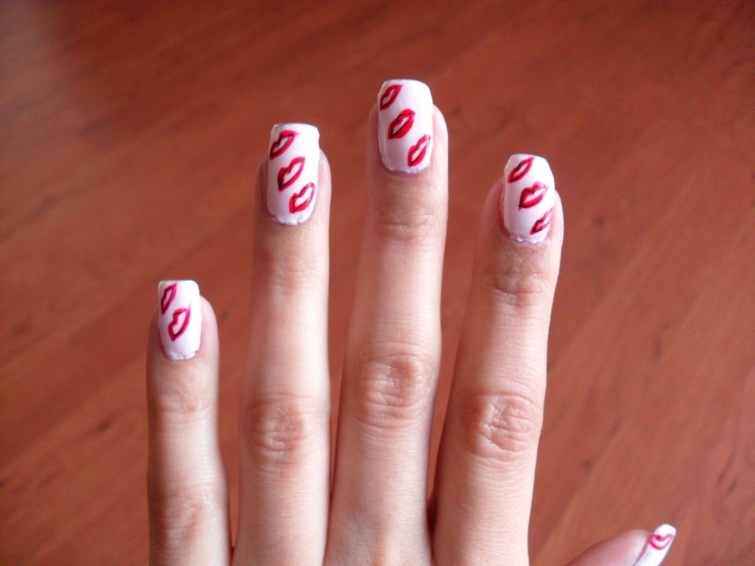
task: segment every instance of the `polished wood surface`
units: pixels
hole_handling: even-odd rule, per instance
[[[484,194],[500,174],[509,153],[538,152],[550,160],[566,210],[566,241],[551,333],[549,387],[531,530],[533,563],[561,565],[589,544],[624,529],[673,523],[680,529],[668,565],[746,565],[755,561],[755,305],[755,169],[755,3],[711,0],[698,2],[553,2],[510,3],[188,2],[2,2],[0,12],[0,564],[141,564],[147,557],[144,347],[158,279],[194,278],[219,315],[222,346],[222,444],[233,494],[238,493],[237,402],[247,339],[253,182],[273,122],[304,121],[318,125],[333,170],[332,263],[330,351],[334,382],[340,378],[363,204],[365,118],[384,78],[411,77],[427,81],[448,123],[451,142],[450,218],[443,293],[444,355],[438,414],[442,411],[468,286],[475,227]]]

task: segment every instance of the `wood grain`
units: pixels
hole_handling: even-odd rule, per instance
[[[448,123],[451,143],[450,217],[443,295],[444,355],[437,414],[442,415],[468,287],[476,224],[483,198],[513,151],[539,152],[550,160],[566,210],[567,236],[551,334],[549,387],[531,530],[533,563],[561,564],[590,544],[621,530],[670,522],[680,530],[668,565],[750,565],[755,555],[755,304],[755,169],[755,3],[744,1],[458,3],[238,2],[73,2],[0,2],[0,477],[0,562],[4,564],[139,564],[147,561],[144,346],[158,279],[195,278],[219,315],[222,345],[221,432],[232,495],[238,491],[236,428],[238,388],[244,365],[250,274],[252,188],[273,122],[304,121],[318,125],[333,171],[330,354],[334,381],[340,378],[363,204],[365,118],[383,79],[406,76],[427,82]]]

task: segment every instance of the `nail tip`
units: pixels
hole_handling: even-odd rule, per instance
[[[303,122],[280,122],[273,125],[271,129],[271,134],[287,129],[292,129],[294,128],[313,133],[319,135],[319,129],[315,125]]]
[[[429,92],[431,92],[429,86],[424,82],[417,79],[405,78],[391,78],[393,79],[388,79],[383,82],[380,89],[379,94],[388,86],[399,84],[398,85],[406,86],[415,87],[419,89],[425,89]]]
[[[197,282],[193,280],[187,279],[166,279],[158,282],[158,294],[161,296],[165,289],[167,287],[174,284],[181,284],[184,288],[188,287],[187,291],[189,291],[198,295],[200,294],[199,286]]]

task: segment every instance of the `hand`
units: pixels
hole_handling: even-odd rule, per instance
[[[472,287],[459,347],[432,499],[427,498],[430,431],[441,344],[440,307],[442,265],[446,233],[448,134],[426,86],[414,81],[388,81],[383,87],[369,119],[367,207],[343,380],[333,474],[331,481],[330,399],[327,348],[328,247],[330,171],[313,126],[289,123],[273,128],[269,155],[258,176],[253,263],[251,335],[248,367],[241,396],[240,451],[241,475],[240,516],[235,547],[231,548],[227,494],[217,435],[218,339],[214,313],[192,281],[163,281],[149,346],[148,372],[151,557],[154,564],[488,564],[528,565],[527,536],[545,388],[547,338],[563,233],[563,211],[547,161],[530,155],[512,155],[500,180],[490,189],[481,218]],[[664,525],[654,534],[633,530],[593,547],[571,564],[582,565],[660,564],[673,538],[673,528]]]

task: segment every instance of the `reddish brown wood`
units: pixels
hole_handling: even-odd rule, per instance
[[[142,564],[147,558],[146,495],[146,422],[143,377],[145,334],[160,278],[195,278],[219,314],[222,345],[222,444],[233,492],[237,490],[236,424],[238,387],[244,364],[250,271],[252,186],[271,124],[288,119],[316,123],[333,169],[331,325],[331,368],[338,381],[353,285],[363,195],[365,118],[383,79],[408,76],[426,81],[448,122],[451,139],[450,219],[443,298],[444,355],[438,414],[442,413],[469,280],[475,226],[483,198],[513,151],[545,154],[553,167],[567,214],[567,238],[551,336],[549,389],[531,532],[534,564],[561,564],[589,544],[624,529],[673,522],[680,530],[668,565],[751,564],[755,549],[755,435],[754,274],[755,6],[752,2],[488,2],[467,3],[213,3],[0,2],[0,411],[0,562],[11,564]]]

